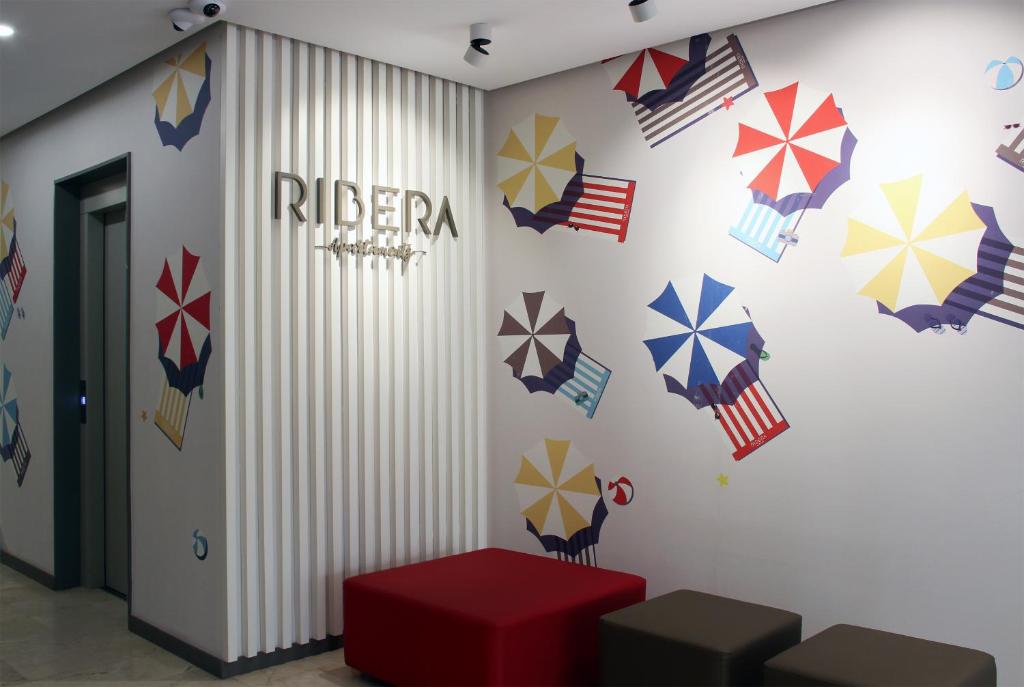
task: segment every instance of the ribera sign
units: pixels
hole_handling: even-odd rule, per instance
[[[447,225],[452,237],[458,238],[458,231],[448,197],[444,196],[432,228],[430,223],[433,212],[433,202],[425,192],[411,189],[404,190],[389,186],[373,185],[369,199],[369,217],[372,230],[411,233],[418,229],[426,236],[439,236],[443,227]],[[333,184],[333,194],[326,193],[325,179],[317,178],[314,185],[315,193],[314,220],[317,225],[325,224],[328,216],[328,201],[333,198],[333,211],[332,224],[337,228],[350,230],[359,229],[363,224],[367,214],[363,191],[358,183],[345,180],[336,180]],[[306,222],[307,218],[304,209],[309,197],[308,185],[303,177],[277,170],[273,180],[273,219],[281,220],[283,208],[282,188],[285,182],[289,183],[287,207],[299,222]],[[388,217],[399,209],[394,203],[401,203],[404,209],[402,227],[388,223]],[[298,190],[298,197],[292,200],[296,186]],[[414,202],[419,206],[414,217]]]

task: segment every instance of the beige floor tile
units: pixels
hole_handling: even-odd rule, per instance
[[[0,685],[31,685],[35,687],[96,687],[138,685],[149,687],[182,687],[207,686],[219,680],[172,654],[129,632],[127,628],[127,607],[124,601],[101,590],[79,589],[53,592],[5,566],[0,566]],[[374,683],[368,682],[345,665],[343,652],[339,650],[249,673],[223,682],[254,687],[269,685],[292,687],[373,687]]]

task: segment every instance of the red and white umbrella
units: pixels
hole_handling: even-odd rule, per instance
[[[836,105],[832,94],[814,90],[795,82],[782,89],[766,92],[739,125],[739,136],[733,156],[738,162],[745,177],[750,179],[748,187],[777,200],[795,193],[812,193],[823,178],[840,163],[842,140],[846,130],[846,121]]]
[[[156,326],[158,331],[160,354],[171,362],[181,371],[198,362],[202,348],[210,333],[210,313],[211,293],[206,276],[200,265],[200,258],[182,247],[180,254],[166,258],[157,285],[157,317]]]
[[[689,41],[682,41],[660,48],[650,48],[604,60],[603,64],[613,84],[613,89],[622,91],[635,100],[650,92],[665,89],[677,73],[689,63]]]

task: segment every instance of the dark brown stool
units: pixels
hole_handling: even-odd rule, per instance
[[[862,627],[840,624],[829,628],[766,662],[764,671],[765,685],[786,686],[831,685],[885,686],[899,685],[903,687],[926,686],[996,686],[996,668],[993,656],[980,651]]]
[[[694,591],[676,591],[603,616],[600,623],[600,662],[603,685],[760,685],[763,661],[800,642],[802,616],[791,612]]]

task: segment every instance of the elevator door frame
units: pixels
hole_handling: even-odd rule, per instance
[[[125,175],[125,217],[129,263],[127,290],[131,294],[132,218],[132,190],[131,153],[126,153],[103,163],[54,181],[53,393],[54,445],[53,483],[54,509],[54,587],[61,590],[81,585],[82,542],[79,521],[81,510],[81,455],[79,382],[82,378],[80,358],[80,323],[79,303],[81,245],[80,238],[82,189],[97,181],[117,175]],[[127,402],[125,423],[128,443],[127,476],[127,533],[126,552],[128,561],[127,590],[128,616],[132,607],[131,487],[132,443],[131,409],[132,405],[131,369],[133,324],[130,306],[127,315],[128,353],[126,374]]]

